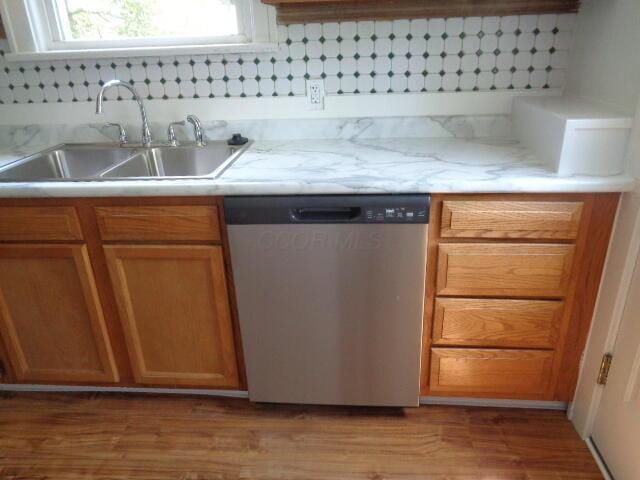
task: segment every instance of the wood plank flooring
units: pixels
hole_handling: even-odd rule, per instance
[[[101,479],[117,480],[310,479],[347,480],[355,479],[450,480],[553,480],[602,479],[590,453],[562,412],[530,410],[428,406],[412,409],[388,409],[257,405],[244,400],[201,397],[106,394],[0,394],[0,480]]]

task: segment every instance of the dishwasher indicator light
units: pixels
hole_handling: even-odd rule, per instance
[[[393,217],[395,212],[396,211],[392,208],[387,208],[385,209],[386,217]]]
[[[410,211],[406,212],[406,217],[408,218],[412,218],[414,217],[414,213],[413,211]]]

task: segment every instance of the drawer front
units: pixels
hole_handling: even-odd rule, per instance
[[[188,241],[219,241],[221,237],[217,210],[216,206],[151,206],[127,207],[96,207],[95,211],[100,232],[102,239],[106,241],[160,241],[165,240]]]
[[[570,245],[485,244],[439,244],[437,280],[437,295],[466,296],[520,297],[561,297],[565,294],[569,281],[573,257],[574,247]]]
[[[443,201],[441,232],[441,237],[472,238],[520,238],[543,239],[576,239],[583,208],[583,202],[539,202],[517,201]]]
[[[477,299],[437,298],[435,306],[433,344],[439,346],[451,345],[464,346],[529,348],[555,348],[564,302],[558,301]]]
[[[477,396],[495,395],[520,397],[524,396],[541,397],[546,393],[550,382],[553,351],[527,350],[471,349],[432,348],[430,390],[435,393],[441,393]]]
[[[82,231],[75,208],[71,207],[0,207],[0,241],[74,241],[83,239]]]

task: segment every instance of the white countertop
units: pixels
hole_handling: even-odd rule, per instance
[[[160,196],[306,194],[399,193],[431,193],[448,192],[467,193],[496,192],[604,192],[633,190],[634,180],[630,175],[600,176],[575,176],[561,177],[551,171],[528,150],[510,140],[438,138],[384,139],[359,139],[350,139],[257,141],[218,179],[205,178],[189,180],[152,180],[93,182],[42,182],[0,183],[0,197]],[[33,152],[0,152],[0,164]]]

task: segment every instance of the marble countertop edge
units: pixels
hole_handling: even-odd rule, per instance
[[[582,175],[560,176],[551,171],[528,150],[512,140],[498,139],[418,138],[414,139],[392,138],[384,139],[257,141],[218,178],[98,181],[0,182],[0,198],[97,197],[120,196],[194,196],[255,195],[444,193],[526,193],[621,192],[634,190],[635,180],[631,175],[592,176]],[[11,153],[0,151],[0,160],[11,158]],[[24,157],[25,151],[16,150],[14,159]]]

